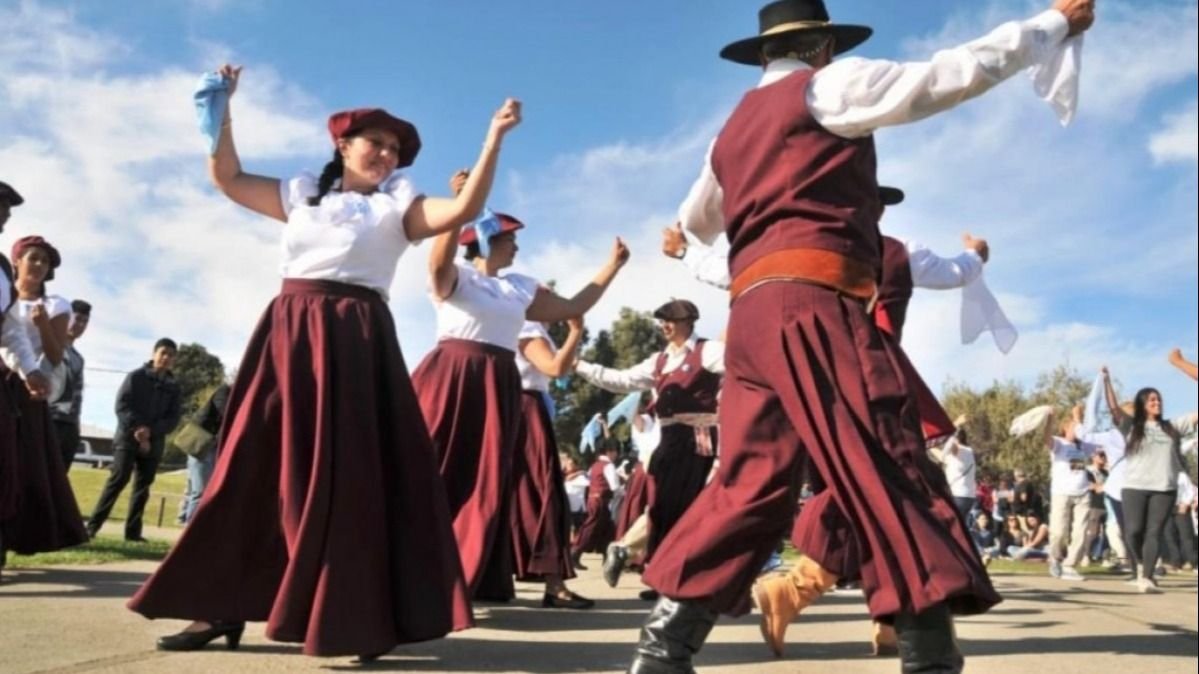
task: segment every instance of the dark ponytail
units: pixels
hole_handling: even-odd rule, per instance
[[[342,177],[344,170],[344,165],[342,157],[339,150],[335,149],[333,157],[324,167],[318,181],[318,191],[316,195],[308,199],[308,206],[318,206],[325,195],[329,193],[332,188],[335,181]]]

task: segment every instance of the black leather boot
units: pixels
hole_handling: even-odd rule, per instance
[[[628,674],[692,674],[694,670],[691,663],[692,656],[700,650],[717,619],[717,614],[695,602],[684,601],[680,602],[662,596],[653,608],[642,629],[635,657],[628,670]]]
[[[896,616],[894,625],[898,639],[898,646],[903,674],[960,674],[964,666],[964,659],[958,648],[951,614],[946,604],[939,604],[919,614],[900,614]]]

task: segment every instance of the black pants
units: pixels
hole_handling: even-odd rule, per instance
[[[87,526],[89,532],[93,534],[99,530],[109,515],[121,492],[136,472],[136,477],[130,499],[130,505],[125,527],[125,539],[140,539],[142,535],[143,514],[163,451],[161,446],[154,447],[148,455],[140,455],[135,447],[116,446],[114,450],[114,458],[107,481]]]
[[[1175,507],[1176,492],[1172,490],[1163,492],[1132,489],[1123,489],[1123,501],[1124,519],[1126,526],[1126,539],[1129,549],[1130,560],[1135,574],[1136,565],[1140,564],[1142,575],[1147,578],[1152,578],[1160,555],[1160,546],[1166,526]]]
[[[63,460],[64,471],[69,471],[75,455],[78,451],[80,446],[80,427],[78,421],[66,421],[55,419],[52,424]]]
[[[1181,567],[1188,563],[1198,565],[1195,533],[1192,525],[1192,521],[1189,513],[1178,513],[1176,509],[1165,529],[1164,541],[1166,549],[1165,560],[1167,564],[1176,567]]]

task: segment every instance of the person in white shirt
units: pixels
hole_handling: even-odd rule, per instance
[[[564,477],[553,427],[552,400],[549,389],[551,380],[567,374],[583,335],[583,322],[580,317],[568,320],[569,331],[561,347],[557,347],[545,324],[526,321],[520,332],[516,360],[522,383],[521,422],[513,464],[511,527],[513,558],[517,580],[544,582],[543,608],[590,609],[595,603],[568,590],[564,580],[574,577],[571,549],[571,522]]]
[[[4,359],[23,383],[27,395],[34,399],[44,399],[50,390],[49,379],[39,368],[29,335],[21,321],[9,317],[9,313],[16,303],[17,295],[12,265],[7,256],[0,252],[0,349],[7,355]],[[7,552],[4,541],[3,523],[17,514],[19,502],[18,451],[16,401],[21,396],[13,396],[7,382],[0,382],[0,570],[6,565]],[[0,234],[11,217],[11,209],[24,203],[23,197],[7,183],[0,181]]]
[[[433,440],[447,494],[467,584],[473,599],[505,602],[515,597],[510,537],[508,533],[513,463],[521,420],[521,377],[514,357],[525,321],[550,323],[582,316],[600,299],[629,258],[629,250],[619,237],[591,282],[571,297],[562,297],[530,276],[507,272],[518,255],[517,233],[525,224],[509,214],[486,212],[471,228],[444,233],[433,242],[428,264],[430,296],[436,310],[438,342],[412,374],[425,421]],[[473,174],[461,170],[451,177],[451,189],[458,190]],[[454,259],[459,248],[464,249],[464,261]],[[556,603],[553,594],[545,602]]]
[[[650,537],[645,557],[650,564],[661,542],[704,487],[713,464],[716,442],[715,415],[724,366],[724,346],[722,342],[697,338],[694,325],[699,317],[699,309],[687,300],[672,300],[653,312],[668,343],[662,351],[629,368],[616,370],[585,361],[578,361],[576,373],[591,384],[612,392],[653,391],[653,401],[648,409],[656,418],[662,440],[645,468],[652,486],[647,507]],[[609,563],[622,567],[628,550],[608,550]],[[642,595],[647,601],[658,598],[652,591]]]
[[[480,213],[492,184],[502,141],[521,120],[521,103],[510,98],[494,113],[471,178],[454,198],[425,197],[402,170],[413,163],[422,145],[415,126],[378,108],[341,111],[327,120],[333,155],[318,177],[307,173],[286,181],[245,172],[237,155],[228,106],[208,166],[214,185],[233,202],[281,223],[281,288],[250,340],[229,396],[211,483],[170,555],[130,601],[129,608],[151,618],[184,618],[196,621],[179,633],[159,639],[159,650],[195,650],[220,637],[236,649],[247,621],[267,621],[267,638],[304,644],[305,655],[356,655],[369,662],[401,643],[430,640],[474,624],[435,455],[399,345],[387,300],[399,257],[412,243],[458,229]],[[218,72],[232,103],[242,68],[225,64]]]
[[[568,501],[572,524],[576,528],[581,525],[586,513],[586,496],[589,485],[589,479],[586,471],[580,469],[574,458],[562,453],[561,460],[563,468],[565,489]]]
[[[940,460],[956,506],[964,521],[969,521],[970,514],[977,500],[977,465],[974,449],[967,445],[967,430],[963,427],[940,449]]]
[[[642,579],[663,595],[645,623],[630,672],[687,671],[720,612],[743,613],[748,590],[794,512],[803,454],[810,457],[851,525],[861,551],[865,592],[873,617],[895,621],[905,669],[960,671],[963,659],[952,638],[952,614],[979,614],[1000,601],[942,483],[916,458],[922,435],[913,414],[905,418],[879,401],[880,389],[903,399],[905,387],[893,363],[897,353],[864,315],[875,293],[880,251],[874,130],[927,117],[975,97],[1034,64],[1050,68],[1095,19],[1091,0],[1057,0],[1053,9],[1024,22],[1009,22],[981,39],[937,54],[926,64],[832,57],[868,39],[870,28],[833,23],[820,0],[777,0],[759,11],[759,35],[730,44],[721,54],[734,62],[765,68],[760,87],[747,93],[717,136],[684,228],[708,245],[721,234],[729,237],[732,308],[728,323],[729,373],[721,398],[722,455],[720,472],[667,538]],[[782,632],[794,612],[762,609],[769,615],[764,631],[781,652]],[[790,595],[808,594],[826,581],[814,567],[804,566]]]
[[[64,298],[47,292],[47,282],[51,281],[62,262],[58,249],[42,237],[34,235],[19,238],[12,247],[12,259],[15,265],[14,302],[3,321],[9,329],[24,331],[30,352],[24,355],[5,348],[1,350],[6,368],[1,382],[13,404],[12,410],[20,419],[15,432],[19,455],[13,466],[17,500],[15,511],[1,522],[3,549],[27,555],[64,549],[88,541],[76,499],[64,469],[45,396],[35,396],[27,378],[20,375],[20,371],[31,366],[27,358],[32,357],[33,368],[48,373],[49,382],[62,382],[64,347],[70,314],[70,303]],[[50,390],[49,395],[58,395],[59,391]]]
[[[1086,535],[1092,480],[1086,468],[1098,447],[1079,439],[1077,429],[1082,419],[1082,406],[1074,406],[1070,418],[1062,420],[1060,426],[1056,425],[1053,414],[1045,421],[1044,444],[1049,451],[1051,460],[1049,570],[1051,576],[1065,580],[1079,582],[1086,579],[1076,569],[1086,553]],[[1058,435],[1053,434],[1055,428],[1059,428]]]

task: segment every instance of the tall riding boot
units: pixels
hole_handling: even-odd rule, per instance
[[[762,615],[760,628],[763,637],[776,657],[782,657],[786,631],[789,624],[804,609],[835,585],[838,579],[807,556],[801,556],[793,567],[786,573],[760,578],[753,586],[753,596]]]
[[[694,670],[691,663],[692,656],[700,650],[718,617],[717,613],[691,601],[676,601],[663,596],[657,602],[643,626],[635,657],[628,670],[628,674],[692,674]]]
[[[898,643],[902,674],[959,674],[964,668],[964,659],[957,646],[952,616],[947,605],[942,603],[918,614],[902,613],[895,616],[895,627],[898,637]]]

